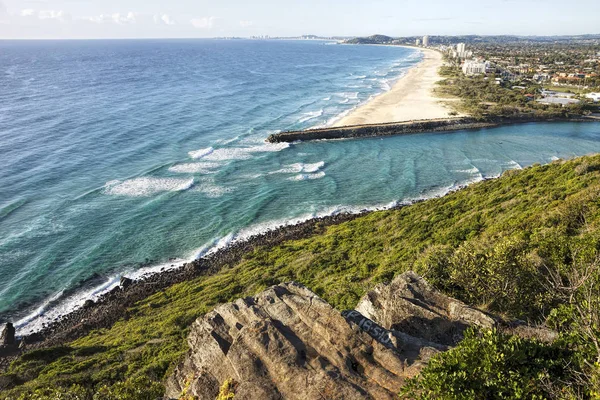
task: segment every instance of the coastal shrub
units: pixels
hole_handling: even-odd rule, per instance
[[[468,329],[464,339],[456,348],[438,355],[432,359],[418,377],[411,379],[401,392],[401,398],[427,400],[439,399],[450,400],[485,399],[541,399],[552,398],[557,394],[550,382],[573,382],[572,372],[568,367],[572,357],[572,352],[558,345],[546,344],[501,333],[495,330],[477,331]],[[586,391],[586,388],[576,387],[564,391],[565,399],[576,392]]]
[[[216,399],[217,400],[233,400],[235,397],[235,392],[236,382],[232,379],[227,379],[222,385],[220,389],[220,391]]]
[[[89,390],[79,385],[74,385],[67,388],[50,388],[38,389],[29,393],[24,393],[18,397],[18,400],[92,400],[92,396]]]

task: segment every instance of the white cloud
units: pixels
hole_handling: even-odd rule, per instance
[[[123,15],[119,13],[115,13],[112,15],[112,19],[115,23],[120,24],[124,24],[135,23],[136,21],[136,16],[133,12],[129,12],[127,15]]]
[[[57,20],[63,22],[66,20],[70,20],[71,16],[62,10],[43,10],[27,9],[23,9],[20,14],[23,17],[32,17],[36,18],[40,20]]]
[[[64,11],[60,10],[61,11],[48,10],[44,10],[46,11],[40,11],[38,14],[38,18],[42,20],[47,19],[55,19],[62,20],[66,19],[67,15]]]
[[[195,18],[190,21],[192,25],[196,28],[201,29],[205,29],[209,30],[213,28],[217,19],[217,17],[212,16],[210,17]]]
[[[137,19],[137,15],[131,11],[126,14],[117,13],[109,14],[102,14],[98,16],[84,18],[82,19],[88,20],[92,22],[99,23],[108,23],[112,22],[113,23],[122,25],[135,23]]]
[[[254,23],[253,21],[245,20],[241,20],[240,22],[240,26],[244,28],[250,27],[250,26],[254,25]]]
[[[154,21],[156,24],[175,25],[176,23],[169,15],[165,14],[161,15],[154,15]]]

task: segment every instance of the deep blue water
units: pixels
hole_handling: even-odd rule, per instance
[[[112,287],[121,275],[135,276],[189,260],[230,242],[279,225],[315,216],[385,206],[398,202],[445,193],[456,186],[500,174],[505,170],[600,151],[600,124],[533,124],[450,134],[428,134],[380,139],[269,145],[263,141],[272,132],[326,125],[388,87],[421,57],[417,51],[402,48],[334,45],[323,42],[168,40],[162,41],[100,41],[0,42],[0,276],[0,315],[15,320],[22,333]],[[80,287],[79,283],[99,274],[101,285],[67,294],[63,291]],[[149,259],[150,267],[139,269]]]

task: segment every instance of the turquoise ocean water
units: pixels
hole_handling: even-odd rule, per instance
[[[115,286],[122,274],[135,277],[199,257],[235,241],[282,225],[317,216],[385,207],[411,200],[443,194],[463,184],[500,175],[502,171],[600,151],[600,124],[531,124],[448,134],[426,134],[376,139],[274,145],[263,142],[269,134],[283,130],[327,126],[371,97],[388,90],[394,81],[420,60],[421,54],[412,49],[365,46],[345,46],[315,41],[256,41],[168,40],[160,41],[0,41],[0,318],[14,320],[23,334]],[[94,277],[93,285],[81,285]]]

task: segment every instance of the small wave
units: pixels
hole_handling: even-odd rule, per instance
[[[203,160],[210,161],[216,161],[243,160],[252,158],[252,153],[271,152],[277,152],[290,147],[290,143],[266,143],[262,142],[261,144],[250,147],[236,147],[215,149],[207,155],[203,156]]]
[[[324,101],[330,101],[331,100],[331,96],[329,96],[322,99]]]
[[[214,147],[210,147],[206,148],[193,151],[188,152],[189,156],[194,159],[198,159],[210,154],[214,151]]]
[[[297,174],[302,172],[307,173],[314,173],[318,171],[326,165],[324,161],[319,162],[310,164],[297,163],[285,166],[281,169],[277,171],[271,172],[271,174],[282,173],[282,174],[289,173]]]
[[[325,172],[321,171],[321,172],[309,174],[300,174],[290,178],[287,179],[289,180],[296,181],[313,180],[320,179],[326,176]]]
[[[519,163],[513,160],[511,160],[506,163],[506,165],[511,169],[513,169],[522,170],[523,168]]]
[[[210,198],[217,198],[221,197],[227,193],[231,192],[235,189],[231,188],[227,188],[222,186],[219,186],[213,183],[208,182],[198,185],[194,190],[195,192],[199,192],[205,195]]]
[[[116,180],[108,182],[105,186],[104,193],[110,195],[134,197],[143,197],[162,192],[169,192],[184,191],[190,189],[194,183],[194,178],[187,179],[167,178],[141,177],[123,181]]]
[[[387,92],[391,90],[392,87],[391,86],[389,81],[387,80],[382,80],[381,82],[380,80],[380,85],[381,89],[382,89]]]
[[[290,147],[290,143],[263,143],[263,144],[245,149],[247,151],[251,153],[258,152],[277,152],[281,151]]]
[[[479,174],[480,172],[480,170],[476,167],[474,167],[470,169],[460,170],[455,170],[455,172],[464,173],[475,174]]]
[[[190,174],[199,173],[208,174],[217,172],[213,169],[219,167],[219,164],[215,163],[207,162],[201,162],[199,163],[193,163],[179,164],[171,166],[168,170],[175,173],[183,173]]]
[[[325,110],[321,109],[319,111],[304,113],[302,117],[298,120],[299,123],[303,123],[313,119],[321,117],[323,115],[324,111]]]

